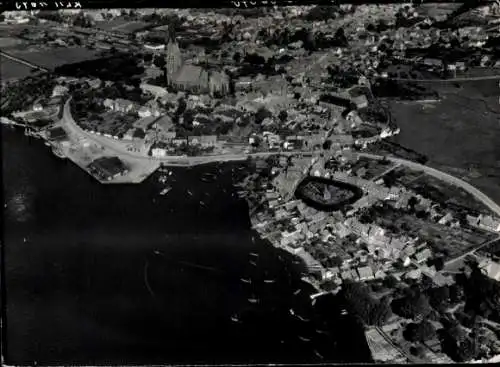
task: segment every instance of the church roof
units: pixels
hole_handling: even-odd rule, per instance
[[[203,75],[206,71],[201,67],[194,65],[188,64],[184,64],[175,75],[174,80],[178,83],[193,83],[198,82]]]

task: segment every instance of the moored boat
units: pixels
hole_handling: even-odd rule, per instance
[[[171,187],[167,187],[163,189],[160,193],[160,195],[165,195],[170,191],[171,191],[172,188]]]
[[[253,282],[249,279],[241,278],[240,280],[245,283],[250,284]]]

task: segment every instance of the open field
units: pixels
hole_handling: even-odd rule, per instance
[[[430,17],[440,17],[449,15],[461,6],[461,4],[441,4],[437,5],[437,4],[431,2],[430,4],[423,4],[417,7],[417,9],[421,14],[426,15]]]
[[[94,50],[90,50],[84,47],[70,47],[66,48],[56,48],[48,50],[28,52],[18,50],[9,52],[14,56],[48,69],[53,69],[58,66],[75,63],[88,60],[96,59],[100,57],[100,51]]]
[[[0,37],[0,49],[5,50],[6,50],[10,47],[13,47],[22,44],[23,42],[22,40],[17,38],[11,37]]]
[[[103,30],[108,31],[113,31],[125,33],[132,33],[145,27],[148,26],[148,23],[137,21],[129,21],[122,18],[116,18],[108,21],[96,22],[96,27]]]
[[[401,129],[401,133],[393,138],[393,141],[427,156],[429,160],[429,165],[461,178],[473,184],[500,204],[500,107],[497,100],[500,93],[497,81],[490,80],[486,81],[461,83],[458,87],[452,83],[444,89],[437,90],[442,94],[442,101],[434,104],[406,103],[390,102],[390,108],[396,123]]]
[[[33,69],[27,66],[1,56],[0,61],[0,79],[2,82],[7,81],[14,79],[21,79],[30,75]]]

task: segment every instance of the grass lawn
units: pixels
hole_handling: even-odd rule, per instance
[[[98,58],[100,57],[100,51],[96,50],[90,50],[84,47],[68,47],[66,48],[55,48],[48,50],[30,52],[22,51],[11,51],[12,54],[20,58],[46,68],[49,69],[53,69],[58,66],[75,63]]]
[[[145,27],[149,24],[144,22],[138,21],[129,21],[122,18],[116,18],[109,21],[97,22],[96,27],[106,31],[113,31],[125,33],[132,33]]]
[[[9,81],[13,79],[21,79],[30,75],[33,69],[23,64],[18,63],[12,60],[2,57],[0,63],[0,77],[1,81]]]

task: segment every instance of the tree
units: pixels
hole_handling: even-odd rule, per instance
[[[156,66],[161,69],[162,69],[166,66],[166,62],[164,58],[162,57],[155,57],[153,62],[155,66]]]
[[[237,63],[239,63],[241,60],[241,56],[240,52],[235,52],[233,56],[233,60]]]
[[[446,286],[442,286],[444,287],[432,288],[427,291],[427,292],[429,296],[429,301],[431,306],[436,309],[439,310],[443,310],[448,306],[450,298],[450,291],[448,287]]]
[[[341,47],[347,47],[348,45],[348,41],[343,28],[342,27],[338,29],[335,34],[334,37],[335,42]]]
[[[153,58],[153,54],[149,53],[145,53],[143,57],[144,62],[151,62]]]
[[[432,310],[428,299],[424,293],[420,293],[417,289],[406,296],[402,298],[392,301],[392,308],[396,314],[406,318],[422,318],[428,315]]]
[[[134,139],[135,138],[144,139],[146,135],[144,130],[140,128],[136,128],[133,134]]]
[[[288,114],[286,110],[281,110],[279,113],[278,117],[282,123],[286,122],[287,118],[288,118]]]
[[[407,326],[404,331],[403,334],[406,340],[413,342],[423,342],[431,339],[435,337],[436,331],[433,325],[428,321],[425,320],[419,323],[412,323]]]
[[[255,117],[255,122],[258,124],[262,123],[262,122],[265,118],[272,117],[272,113],[265,108],[266,107],[262,107],[256,112]]]
[[[423,357],[425,353],[425,348],[421,345],[416,345],[418,346],[414,346],[410,347],[410,353],[415,356],[419,357]]]
[[[371,325],[381,325],[387,321],[391,314],[389,303],[385,300],[380,301],[375,299],[370,295],[368,287],[361,283],[345,282],[343,288],[343,296],[349,309],[366,324]]]
[[[398,281],[393,275],[390,275],[383,279],[383,284],[388,288],[393,289],[397,286],[399,282]]]

